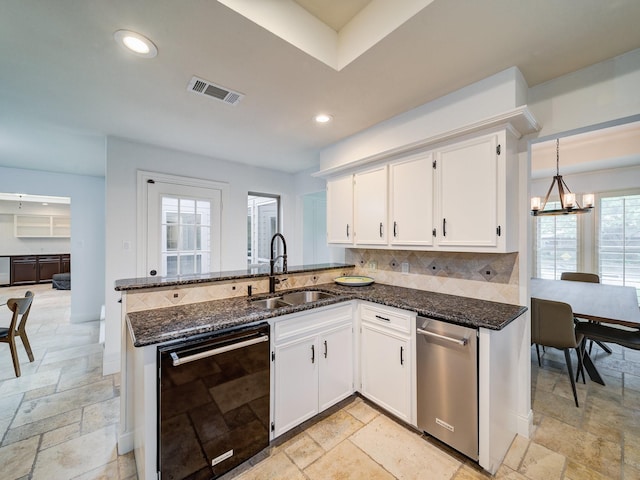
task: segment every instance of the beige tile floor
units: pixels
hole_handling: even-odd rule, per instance
[[[18,346],[23,374],[19,379],[14,377],[8,346],[0,345],[0,479],[136,479],[133,455],[116,456],[116,437],[119,407],[119,376],[101,376],[102,347],[98,344],[98,322],[75,324],[69,322],[70,292],[52,290],[49,285],[28,287],[37,293],[28,328],[36,362],[29,363],[23,348]],[[614,355],[606,356],[598,349],[594,361],[608,384],[604,387],[592,382],[577,385],[581,407],[575,408],[562,352],[548,350],[539,369],[532,349],[532,402],[534,413],[534,429],[531,441],[517,436],[495,478],[514,480],[565,480],[640,479],[640,352],[614,347]],[[402,426],[359,397],[355,397],[286,435],[251,461],[225,476],[225,480],[307,479],[416,479],[469,480],[490,478],[472,462],[436,442]],[[0,288],[0,298],[12,295],[22,296],[26,288]]]

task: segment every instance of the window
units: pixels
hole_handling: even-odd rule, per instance
[[[640,302],[640,194],[624,195],[617,195],[601,194],[599,209],[598,266],[602,283],[618,285],[633,286],[638,290],[638,297]]]
[[[551,279],[559,279],[563,271],[579,271],[579,244],[577,215],[563,215],[559,216],[541,216],[536,218],[535,252],[536,276],[540,278]],[[559,202],[549,202],[549,208],[560,208]]]
[[[276,195],[272,195],[255,193],[249,193],[248,198],[247,223],[247,262],[249,266],[268,263],[271,255],[270,249],[272,236],[280,230],[280,197]]]

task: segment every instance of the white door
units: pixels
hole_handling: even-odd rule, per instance
[[[390,165],[390,223],[389,227],[390,243],[394,245],[433,245],[433,170],[431,153],[424,153],[406,160]]]
[[[153,183],[146,181],[146,203],[147,207],[146,224],[146,261],[143,276],[173,276],[205,273],[219,271],[221,267],[220,255],[221,189],[199,187],[153,180]]]
[[[386,165],[376,169],[354,175],[354,208],[355,244],[387,244],[387,169]]]
[[[318,369],[319,355],[317,343],[317,336],[310,336],[277,346],[275,350],[275,407],[274,420],[275,426],[274,437],[278,436],[318,413]]]
[[[320,337],[319,405],[319,411],[322,411],[353,393],[353,339],[352,322],[332,329],[324,333]]]
[[[497,246],[497,240],[497,142],[495,134],[450,147],[438,152],[437,168],[440,211],[438,230],[438,245],[465,246]]]
[[[362,384],[361,393],[387,410],[398,417],[408,422],[410,421],[410,356],[408,340],[393,335],[363,322],[361,329],[361,376]]]
[[[353,244],[353,177],[350,175],[341,178],[327,181],[327,243]]]

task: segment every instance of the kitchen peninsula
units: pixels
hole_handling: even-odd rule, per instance
[[[389,411],[411,427],[416,428],[415,370],[415,318],[419,316],[476,328],[478,343],[478,412],[479,440],[478,463],[489,472],[496,472],[517,430],[516,395],[513,389],[517,382],[517,358],[525,327],[525,307],[375,283],[364,287],[341,286],[332,282],[335,277],[350,273],[354,265],[324,264],[289,268],[286,274],[279,273],[280,286],[276,294],[268,294],[268,274],[260,270],[238,271],[185,278],[154,278],[119,280],[115,288],[122,293],[123,347],[120,453],[135,449],[139,478],[157,478],[157,429],[158,347],[226,332],[241,326],[268,322],[272,329],[271,352],[277,338],[276,325],[312,325],[346,312],[346,322],[353,327],[350,331],[353,356],[359,353],[361,311],[365,308],[388,313],[393,323],[399,318],[407,318],[407,369],[410,373],[406,411]],[[326,298],[299,304],[290,304],[269,308],[259,300],[301,290],[326,292]],[[352,358],[353,381],[347,394],[358,392],[371,399],[361,388],[362,358]],[[271,417],[277,416],[274,395],[274,371],[279,371],[271,365]],[[270,440],[284,432],[272,424]]]

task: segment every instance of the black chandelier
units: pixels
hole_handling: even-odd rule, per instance
[[[536,216],[578,214],[590,212],[593,208],[594,204],[594,195],[590,193],[583,195],[583,207],[578,203],[575,195],[569,188],[559,173],[559,139],[556,140],[556,174],[542,203],[540,197],[535,197],[531,198],[531,215]],[[561,207],[560,209],[544,210],[554,186],[557,186]]]

